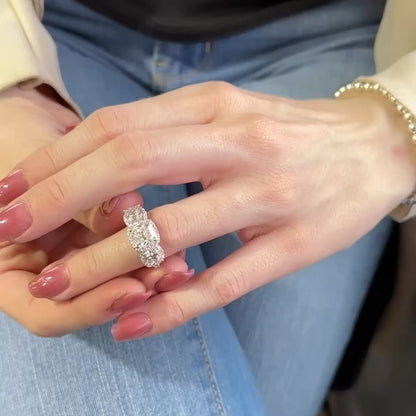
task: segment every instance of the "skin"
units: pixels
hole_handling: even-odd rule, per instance
[[[61,226],[71,219],[121,192],[126,193],[144,184],[174,184],[200,180],[204,189],[203,193],[152,210],[148,215],[159,227],[162,245],[167,255],[236,230],[244,246],[220,262],[174,290],[157,294],[140,306],[121,316],[116,331],[118,340],[153,335],[170,330],[196,316],[229,303],[253,289],[305,267],[351,245],[370,230],[414,190],[416,175],[413,158],[408,150],[409,136],[404,123],[390,104],[372,95],[351,96],[337,101],[325,100],[298,101],[245,91],[219,81],[186,87],[154,98],[99,110],[64,137],[36,151],[19,164],[30,186],[29,190],[8,205],[23,203],[34,222],[16,241],[30,242]],[[114,282],[114,278],[142,267],[130,245],[123,229],[77,252],[63,262],[70,279],[69,287],[52,300],[65,301]],[[151,322],[144,332],[136,327],[145,320]]]
[[[111,305],[123,296],[142,293],[153,290],[160,277],[171,271],[187,269],[183,253],[169,257],[162,270],[133,270],[128,274],[121,275],[87,293],[80,294],[67,301],[53,302],[47,299],[34,298],[28,290],[28,283],[49,264],[61,258],[67,258],[123,228],[122,213],[125,208],[142,202],[141,196],[135,191],[120,196],[117,204],[112,211],[108,213],[108,204],[99,204],[88,211],[77,215],[77,220],[71,220],[31,241],[23,243],[5,242],[0,243],[0,309],[35,334],[42,336],[59,336],[75,330],[107,322],[119,316],[121,312],[111,310]],[[40,149],[45,149],[59,138],[69,129],[80,122],[79,118],[70,110],[59,103],[51,90],[44,87],[37,90],[22,90],[18,88],[12,88],[0,94],[0,144],[2,151],[0,155],[0,175],[4,176],[26,157]]]

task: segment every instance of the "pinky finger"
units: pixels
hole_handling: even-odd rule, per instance
[[[64,332],[67,333],[76,330],[106,323],[116,318],[129,310],[140,306],[150,297],[152,293],[146,290],[144,284],[133,277],[124,276],[113,279],[91,290],[68,301],[58,302],[53,302],[59,314],[60,309],[62,310],[60,319],[65,323]]]
[[[200,315],[228,304],[252,290],[276,279],[285,276],[314,262],[320,254],[316,248],[303,244],[299,238],[289,226],[268,234],[257,237],[217,264],[175,290],[158,294],[143,305],[122,315],[112,329],[113,338],[120,341],[159,334],[171,330]]]
[[[160,267],[156,269],[143,267],[135,271],[130,273],[134,277],[142,281],[148,290],[152,290],[154,292],[161,292],[175,289],[183,284],[193,276],[194,270],[188,270],[188,266],[185,260],[183,252],[179,252],[166,258],[163,262]]]

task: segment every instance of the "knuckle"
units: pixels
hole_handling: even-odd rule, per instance
[[[95,136],[103,139],[104,140],[108,138],[116,136],[126,129],[128,128],[128,121],[127,117],[125,113],[120,106],[108,106],[95,111],[88,117],[91,129]]]
[[[157,208],[153,210],[151,215],[158,227],[162,241],[165,246],[176,251],[186,246],[186,242],[189,237],[189,230],[190,226],[189,221],[184,213],[178,208],[170,209],[168,204],[161,208]]]
[[[83,263],[86,267],[86,274],[92,278],[98,276],[100,276],[103,272],[103,268],[104,262],[101,252],[98,248],[94,248],[94,246],[90,246],[86,251],[86,259]]]
[[[249,142],[253,143],[256,147],[256,149],[266,151],[268,155],[276,146],[273,139],[274,134],[272,133],[276,131],[276,126],[277,122],[273,119],[265,115],[261,114],[252,114],[247,116],[244,127],[245,135],[249,140]]]
[[[187,321],[186,314],[184,309],[180,303],[171,295],[169,297],[169,292],[164,293],[157,295],[162,298],[163,309],[166,317],[168,317],[168,321],[167,324],[171,330],[181,325]]]
[[[54,153],[54,147],[50,146],[45,146],[45,147],[41,149],[43,154],[46,159],[46,166],[51,166],[54,172],[56,172],[60,170],[59,164],[58,164],[56,155]]]
[[[238,101],[242,95],[239,88],[227,82],[223,81],[212,81],[207,83],[207,88],[208,94],[212,94],[214,97],[214,101],[218,110],[218,111],[225,108],[233,108]]]
[[[239,89],[233,85],[232,84],[225,81],[209,81],[207,86],[210,91],[212,91],[218,95],[222,96],[226,96],[230,95],[234,93]]]
[[[153,140],[148,140],[144,134],[136,133],[130,133],[119,137],[118,139],[114,141],[114,147],[109,149],[108,155],[110,159],[110,162],[118,168],[129,169],[143,169],[154,164],[158,157],[158,150]]]
[[[215,271],[207,280],[208,286],[208,293],[213,293],[214,299],[219,306],[222,307],[227,305],[245,293],[244,286],[244,279],[238,274],[234,271],[227,270]]]
[[[53,176],[48,179],[47,186],[47,194],[48,198],[52,201],[54,205],[62,206],[67,203],[68,196],[70,193],[67,188],[68,187],[63,179],[61,178],[58,179],[56,176]]]

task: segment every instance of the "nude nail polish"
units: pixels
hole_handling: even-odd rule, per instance
[[[128,293],[117,299],[113,302],[109,309],[112,312],[118,313],[120,314],[139,306],[143,304],[152,294],[149,290],[148,292],[136,293]]]
[[[144,335],[150,331],[153,326],[152,322],[150,318],[147,314],[143,313],[135,313],[128,316],[124,318],[119,318],[118,322],[114,325],[111,330],[113,337],[116,341],[123,341],[131,339],[138,338]]]
[[[13,172],[2,180],[0,182],[0,205],[6,205],[22,194],[28,190],[28,183],[25,178],[22,170],[18,170]]]
[[[186,272],[172,272],[168,273],[163,276],[157,281],[155,285],[155,289],[159,292],[163,292],[172,290],[180,286],[190,279],[195,273],[196,270],[192,269]]]
[[[69,287],[69,277],[65,266],[62,264],[49,269],[47,267],[41,274],[33,279],[29,284],[29,290],[34,297],[39,298],[53,298],[61,293]]]
[[[18,203],[6,209],[0,213],[0,241],[13,241],[24,233],[32,224],[33,220],[28,208],[26,204],[22,203]]]

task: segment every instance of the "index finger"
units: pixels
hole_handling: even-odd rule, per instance
[[[189,160],[197,160],[197,156],[201,155],[201,147],[195,147],[190,137],[214,137],[219,134],[214,124],[198,126],[186,126],[134,133],[120,136],[55,174],[38,183],[14,201],[0,213],[0,241],[28,242],[38,238],[75,217],[81,212],[89,209],[117,195],[130,192],[137,188],[147,184],[174,184],[196,181],[202,176],[202,171],[213,171],[228,158],[215,158],[215,139],[205,143],[204,158],[196,163],[189,163]]]
[[[19,195],[44,179],[58,172],[114,138],[129,131],[154,129],[175,126],[207,123],[213,118],[216,111],[215,101],[212,97],[219,87],[212,87],[211,82],[204,85],[195,85],[186,87],[154,97],[130,103],[106,107],[98,110],[63,137],[37,150],[26,158],[13,169],[12,173],[0,182],[0,205],[6,205]]]

